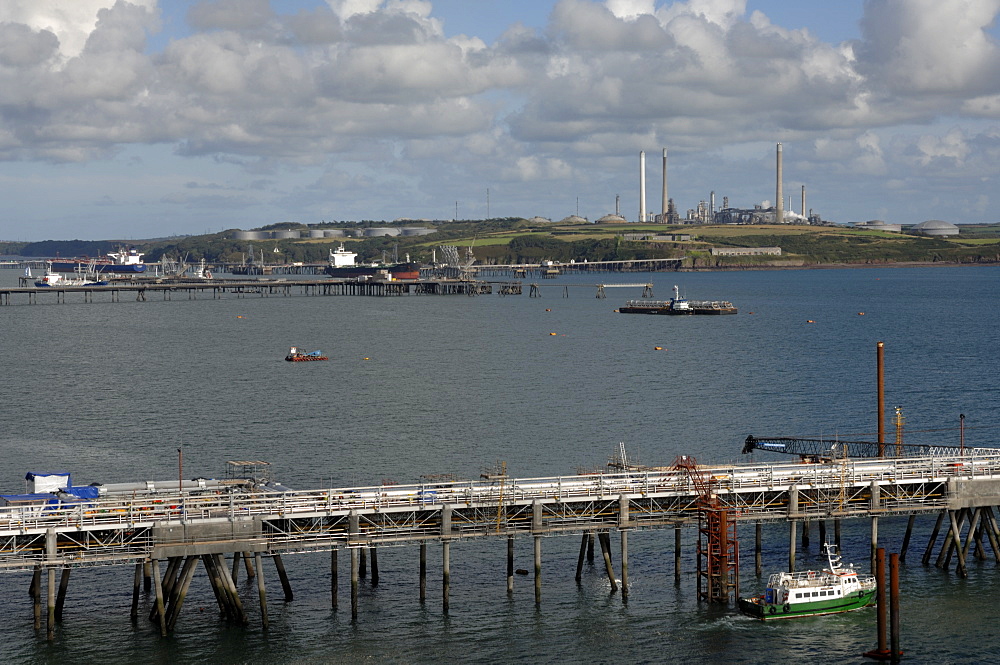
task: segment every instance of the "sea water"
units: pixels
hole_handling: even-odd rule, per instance
[[[876,341],[885,342],[886,424],[894,441],[893,407],[902,407],[906,443],[958,444],[959,414],[964,414],[966,446],[999,445],[1000,416],[995,337],[1000,321],[996,268],[938,267],[688,273],[584,274],[539,281],[541,296],[468,296],[338,297],[280,296],[149,295],[147,302],[69,295],[63,305],[44,295],[32,306],[20,295],[0,309],[4,374],[3,426],[0,430],[0,492],[22,493],[27,471],[70,471],[75,484],[176,479],[181,448],[184,477],[220,477],[228,460],[268,460],[277,479],[293,489],[418,482],[425,474],[475,478],[503,462],[514,477],[569,475],[603,466],[623,441],[633,462],[668,465],[680,454],[708,463],[749,461],[739,452],[746,435],[873,439],[876,428]],[[173,634],[163,640],[148,620],[130,624],[131,567],[76,569],[54,642],[33,629],[26,573],[0,574],[0,659],[4,662],[198,663],[522,663],[735,663],[866,662],[858,655],[875,646],[874,610],[765,625],[696,599],[693,529],[684,532],[681,584],[673,584],[673,530],[641,530],[629,537],[629,598],[612,592],[601,565],[586,566],[581,584],[574,583],[579,538],[544,538],[542,602],[537,608],[530,576],[517,578],[512,596],[505,591],[505,539],[465,540],[452,544],[450,613],[441,610],[440,547],[429,545],[428,601],[417,599],[417,547],[379,548],[380,584],[362,583],[358,622],[351,623],[347,579],[341,579],[340,610],[330,609],[329,553],[284,556],[296,598],[284,604],[273,568],[267,565],[271,630],[261,630],[254,586],[239,582],[252,623],[243,629],[220,620],[209,585],[199,573]],[[918,563],[935,518],[919,517],[902,575],[902,645],[913,663],[1000,662],[997,564],[972,562],[968,579]],[[666,317],[616,314],[641,288],[605,288],[606,299],[598,298],[597,284],[652,282],[655,298],[668,298],[675,283],[689,299],[729,299],[740,309],[737,316]],[[764,525],[764,579],[753,576],[751,527],[743,527],[742,590],[756,593],[769,573],[787,568],[788,524]],[[844,522],[844,557],[867,571],[868,521]],[[882,545],[898,552],[906,517],[880,520]],[[328,354],[329,362],[289,364],[282,359],[291,345]],[[798,569],[823,565],[816,530],[809,548],[798,547]],[[515,566],[531,568],[531,538],[516,539]],[[4,270],[1,283],[15,285],[18,271]]]

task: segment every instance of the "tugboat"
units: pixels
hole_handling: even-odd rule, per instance
[[[739,598],[739,607],[744,614],[763,620],[781,619],[839,613],[855,610],[874,604],[877,584],[874,576],[860,579],[852,564],[847,566],[841,565],[841,558],[835,545],[824,544],[830,567],[821,571],[785,572],[771,574],[763,596]]]
[[[300,350],[296,347],[292,345],[288,354],[285,358],[285,360],[290,362],[313,361],[324,361],[328,360],[328,357],[324,355],[319,350],[307,353]]]

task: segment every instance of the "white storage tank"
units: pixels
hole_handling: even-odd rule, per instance
[[[234,239],[239,240],[263,240],[269,238],[270,234],[262,231],[245,231],[239,230],[234,232]]]
[[[301,234],[300,230],[280,230],[272,232],[272,238],[277,239],[296,239],[300,238]]]

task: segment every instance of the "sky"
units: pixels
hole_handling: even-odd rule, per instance
[[[784,192],[798,213],[805,185],[808,209],[835,223],[880,220],[904,225],[937,218],[959,224],[1000,221],[1000,26],[1000,0],[283,0],[3,0],[0,9],[0,240],[141,239],[255,228],[272,223],[542,216],[556,221],[574,213],[594,220],[617,209],[630,221],[639,214],[639,152],[646,151],[647,211],[660,211],[662,149],[668,149],[668,190],[682,216],[715,192],[716,206],[773,205],[775,145],[783,145]]]

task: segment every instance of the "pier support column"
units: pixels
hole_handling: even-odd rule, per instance
[[[804,551],[807,551],[810,545],[810,519],[802,519],[802,547]]]
[[[447,615],[450,605],[450,543],[447,539],[442,542],[442,582],[443,586],[442,590],[443,612]]]
[[[994,553],[994,557],[998,564],[1000,562],[1000,541],[998,541],[997,530],[997,525],[995,516],[991,507],[987,507],[985,510],[986,521],[987,525],[987,535]]]
[[[331,552],[330,568],[331,576],[331,606],[334,611],[338,608],[338,549],[332,549]]]
[[[284,593],[284,598],[287,603],[293,600],[293,592],[280,554],[274,554],[272,558],[274,561]]]
[[[138,608],[140,591],[143,577],[143,569],[145,564],[141,563],[137,563],[135,566],[133,592],[130,615],[131,621],[136,624],[138,617]]]
[[[820,548],[825,551],[825,547],[827,543],[826,520],[819,520],[818,523],[819,536]]]
[[[358,614],[358,601],[359,579],[359,559],[358,548],[350,548],[351,574],[351,610],[352,622],[356,622]]]
[[[621,586],[622,600],[627,602],[629,585],[628,582],[628,530],[623,528],[620,532],[621,562],[621,567],[622,577]]]
[[[71,569],[67,567],[62,569],[55,609],[55,617],[56,621],[61,622],[67,592]]]
[[[143,570],[143,587],[145,592],[149,592],[152,587],[152,575],[151,566],[150,562],[145,562],[142,564]]]
[[[588,536],[587,555],[587,560],[589,564],[593,564],[595,560],[595,536],[594,532],[590,532],[586,535]]]
[[[249,623],[248,618],[245,612],[234,580],[225,566],[225,560],[223,555],[219,554],[217,558],[224,585],[230,596],[232,605],[235,611],[235,617],[243,626]]]
[[[266,593],[261,559],[261,555],[258,551],[254,556],[255,568],[262,573],[257,576],[257,583],[262,624],[262,628],[266,631],[269,627]]]
[[[253,579],[256,575],[256,567],[251,560],[252,553],[248,551],[243,552],[243,557],[244,565],[246,573],[248,579]],[[253,558],[256,560],[256,557]],[[235,576],[234,579],[235,582]]]
[[[762,574],[762,523],[758,520],[755,525],[755,575],[759,578]]]
[[[183,605],[198,562],[198,556],[188,556],[185,560],[177,581],[174,586],[174,593],[172,593],[172,601],[167,613],[167,631],[173,631],[181,609]]]
[[[238,583],[239,567],[242,553],[238,551],[233,553],[231,578],[234,583]]]
[[[33,572],[32,582],[29,588],[29,594],[32,598],[34,629],[38,631],[41,627],[41,598],[42,594],[41,585],[41,566],[36,565]]]
[[[371,583],[372,587],[377,587],[379,582],[379,573],[377,553],[377,547],[373,546],[370,547],[371,563]]]
[[[580,583],[582,579],[582,571],[584,564],[589,538],[587,532],[582,535],[575,579],[576,583]],[[509,567],[509,570],[512,574],[512,567]]]
[[[426,541],[420,541],[419,558],[419,600],[422,605],[426,601],[426,596],[427,557],[427,546]]]
[[[908,520],[906,529],[899,557],[900,562],[905,562],[905,558],[910,541],[913,527],[916,515],[914,514],[909,514]]]
[[[681,526],[675,526],[674,533],[674,580],[675,586],[679,586],[681,581]]]
[[[359,555],[359,574],[362,579],[367,578],[367,558],[368,548],[364,546],[360,548]]]
[[[879,517],[874,515],[870,518],[871,522],[871,553],[873,568],[874,568],[876,550],[878,550],[878,523]]]
[[[612,592],[618,591],[618,585],[614,575],[611,555],[610,538],[608,533],[603,531],[598,533],[598,539],[599,539],[607,573]]]
[[[839,552],[841,547],[841,519],[838,518],[834,520],[834,536],[835,544]]]
[[[508,595],[513,594],[514,588],[514,536],[510,535],[507,540],[506,573],[507,591]],[[579,572],[577,578],[579,581]]]
[[[789,557],[788,572],[795,572],[796,545],[796,534],[797,524],[796,520],[793,519],[789,521],[790,534],[789,532]]]
[[[56,571],[54,567],[49,567],[47,571],[47,640],[54,640],[55,632],[56,608]]]
[[[164,599],[164,594],[161,579],[161,574],[158,560],[152,558],[151,565],[152,570],[155,594],[155,606],[154,610],[158,618],[161,637],[166,637],[167,631],[165,618]]]
[[[541,549],[541,535],[534,535],[534,580],[535,602],[536,606],[540,606],[541,602],[541,595],[542,581],[541,576],[542,572]]]

